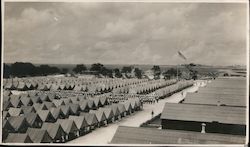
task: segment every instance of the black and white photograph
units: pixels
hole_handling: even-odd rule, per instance
[[[188,146],[192,145],[219,147],[223,146],[238,147],[244,147],[248,144],[249,130],[249,2],[245,0],[192,1],[178,0],[163,0],[159,1],[141,0],[126,1],[122,0],[103,1],[71,0],[67,1],[53,0],[14,0],[3,0],[2,5],[2,10],[1,83],[1,95],[0,144],[5,145],[72,145],[133,146],[137,145],[148,146]]]

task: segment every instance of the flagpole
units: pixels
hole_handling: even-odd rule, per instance
[[[178,80],[178,63],[177,65],[177,82]]]

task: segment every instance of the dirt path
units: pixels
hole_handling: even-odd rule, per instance
[[[151,119],[152,118],[151,114],[152,110],[154,111],[154,115],[157,115],[161,113],[166,102],[173,103],[179,103],[186,96],[187,92],[195,92],[201,84],[197,83],[199,84],[196,84],[192,87],[183,90],[183,94],[182,96],[181,92],[175,94],[169,97],[159,101],[159,103],[151,104],[144,104],[143,107],[143,111],[140,111],[133,114],[125,117],[121,121],[110,124],[106,127],[99,128],[90,133],[86,135],[73,140],[67,143],[70,144],[107,144],[110,142],[114,135],[118,126],[131,126],[138,127],[144,122]],[[204,85],[203,83],[202,86]]]

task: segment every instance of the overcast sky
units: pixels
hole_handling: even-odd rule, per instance
[[[5,3],[4,44],[4,60],[6,63],[19,61],[36,63],[71,64],[79,63],[90,64],[98,62],[105,64],[158,64],[162,65],[186,63],[195,63],[213,65],[225,65],[246,64],[246,4],[214,3],[111,3],[52,3],[44,2],[42,3],[12,2]],[[186,56],[187,61],[182,60],[177,54],[178,49]]]

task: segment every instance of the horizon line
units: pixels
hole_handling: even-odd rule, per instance
[[[248,66],[246,65],[239,64],[229,65],[212,65],[204,64],[189,62],[191,63],[175,64],[144,64],[136,63],[138,64],[132,63],[134,64],[130,64],[122,63],[124,64],[116,63],[103,63],[99,62],[91,63],[38,63],[26,61],[16,61],[14,62],[1,62],[4,64],[13,64],[17,62],[28,63],[43,65],[45,64],[52,65],[75,65],[79,64],[90,65],[98,63],[105,65],[151,65],[166,66],[174,66],[186,64],[190,64],[192,63],[197,65],[210,66]]]

